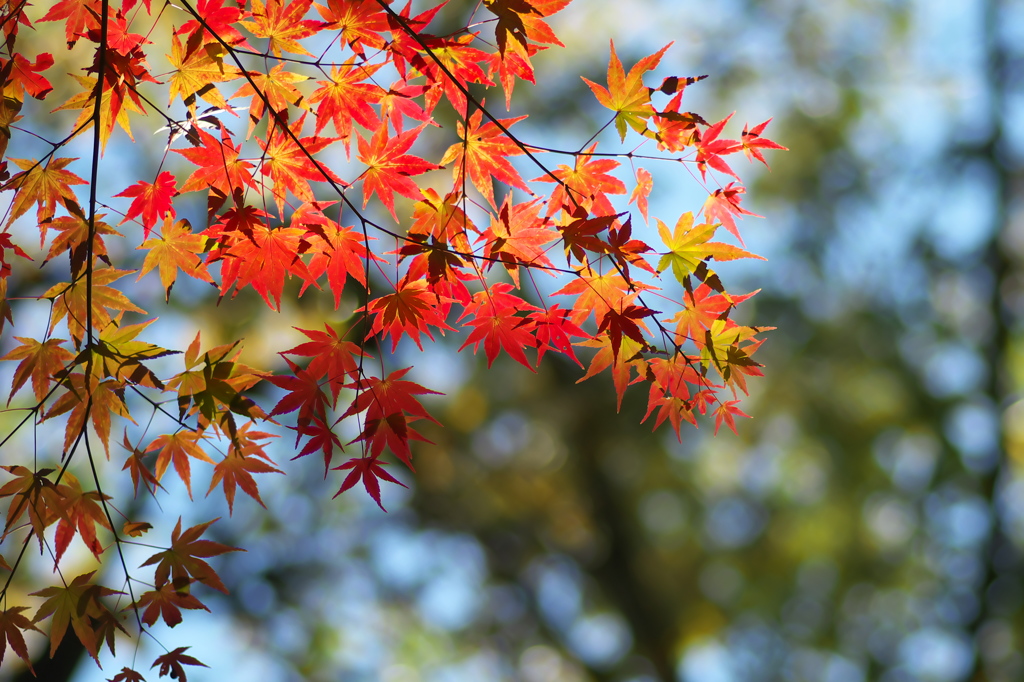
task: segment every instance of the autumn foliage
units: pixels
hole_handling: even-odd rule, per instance
[[[619,401],[629,386],[648,395],[647,417],[656,428],[667,421],[676,432],[705,414],[733,428],[748,378],[762,374],[754,358],[763,330],[733,322],[734,308],[752,294],[729,294],[714,268],[722,261],[758,257],[743,248],[735,219],[748,215],[733,162],[738,152],[764,163],[763,151],[782,147],[762,136],[767,122],[744,128],[738,140],[723,137],[728,118],[712,124],[684,108],[683,92],[703,78],[671,75],[649,84],[669,45],[625,68],[612,44],[606,77],[586,81],[606,117],[576,149],[555,149],[529,138],[523,115],[498,116],[496,104],[512,111],[517,85],[543,77],[533,64],[540,52],[562,45],[548,20],[571,0],[483,0],[456,32],[438,29],[444,5],[415,7],[384,0],[174,0],[63,0],[53,4],[0,0],[4,45],[0,58],[0,187],[9,203],[0,234],[0,327],[14,368],[3,444],[43,423],[60,425],[63,435],[55,449],[23,452],[4,447],[0,496],[7,504],[0,554],[5,580],[0,607],[0,647],[30,663],[25,632],[48,632],[52,654],[70,628],[96,661],[119,633],[135,637],[162,621],[173,628],[186,610],[206,610],[198,585],[227,591],[208,559],[237,549],[204,538],[212,521],[175,530],[141,566],[130,566],[117,590],[96,583],[97,574],[151,528],[131,500],[112,499],[94,464],[104,458],[119,466],[138,497],[163,495],[170,476],[183,480],[188,493],[223,494],[230,514],[240,491],[260,504],[260,476],[283,471],[267,452],[277,424],[292,430],[295,440],[273,450],[320,459],[342,492],[359,485],[382,505],[380,481],[402,485],[387,468],[389,455],[412,470],[413,448],[430,416],[423,398],[435,392],[410,380],[391,355],[401,345],[451,335],[491,363],[504,354],[533,371],[546,356],[559,354],[586,368],[581,381],[609,372]],[[299,330],[306,341],[281,351],[281,372],[246,366],[240,341],[209,347],[198,334],[187,348],[163,348],[136,288],[154,280],[169,300],[184,277],[215,288],[224,308],[249,287],[273,310],[286,311],[296,295],[327,297],[342,322]],[[156,173],[113,188],[104,173],[152,120],[159,118],[164,159]],[[656,173],[681,168],[708,192],[704,205],[665,220],[649,215]],[[55,57],[24,36],[47,22],[57,22],[79,63],[69,77],[70,99],[54,103]],[[31,606],[13,603],[12,578],[34,549],[52,558],[53,575],[42,576]],[[147,673],[186,679],[187,666],[203,665],[180,648],[159,657]],[[61,557],[76,540],[94,554],[98,569],[76,576],[62,573]],[[50,305],[45,325],[19,319],[19,306],[32,299]],[[206,213],[182,215],[191,192],[205,200]],[[20,276],[43,265],[46,288]],[[192,489],[195,469],[210,477],[209,490]],[[125,667],[113,680],[140,680],[143,673]]]

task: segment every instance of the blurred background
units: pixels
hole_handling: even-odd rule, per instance
[[[217,564],[233,596],[205,595],[213,614],[195,614],[160,640],[168,648],[185,645],[212,668],[189,670],[189,680],[489,682],[1007,682],[1024,679],[1024,402],[1019,394],[1024,377],[1024,211],[1021,170],[1024,159],[1024,2],[1009,0],[719,0],[578,0],[550,22],[568,48],[537,56],[539,87],[517,86],[518,106],[532,114],[529,139],[576,139],[568,115],[597,128],[605,117],[578,74],[602,82],[611,38],[627,65],[675,40],[656,76],[711,74],[686,91],[687,107],[713,122],[736,110],[739,125],[775,117],[765,134],[791,150],[770,155],[771,173],[741,164],[750,188],[744,205],[767,219],[743,221],[747,246],[769,262],[720,269],[731,292],[763,288],[747,306],[750,323],[777,327],[759,353],[766,378],[753,382],[738,435],[686,428],[682,438],[640,424],[647,396],[629,392],[618,416],[607,375],[577,386],[579,369],[552,356],[537,375],[500,361],[489,371],[450,340],[404,358],[422,384],[447,393],[428,406],[445,428],[422,429],[434,443],[415,450],[417,474],[385,489],[386,515],[359,489],[332,500],[338,481],[323,481],[318,462],[289,463],[288,441],[277,452],[289,475],[260,485],[269,513],[244,499],[217,529],[220,541],[249,548]],[[672,225],[681,210],[698,210],[700,197],[659,182],[650,211]],[[273,325],[314,328],[334,314],[327,299]],[[126,659],[101,671],[84,659],[73,680],[96,682],[133,663],[127,644]],[[255,302],[249,314],[220,320],[228,326],[266,321]],[[212,504],[192,513],[201,521],[224,512]],[[256,338],[270,353],[289,346],[272,338]]]

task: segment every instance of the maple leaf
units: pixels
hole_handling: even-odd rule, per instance
[[[676,324],[677,342],[693,341],[699,345],[704,342],[705,332],[713,323],[734,306],[756,294],[759,290],[744,295],[724,294],[711,295],[712,288],[703,283],[694,290],[687,290],[684,296],[684,308],[667,321]]]
[[[177,194],[175,178],[170,172],[164,171],[159,174],[153,183],[148,183],[140,181],[114,196],[119,197],[129,197],[134,199],[120,224],[141,216],[144,229],[143,239],[147,239],[154,225],[169,212],[173,215],[172,200]]]
[[[615,112],[614,123],[621,140],[625,140],[627,125],[642,135],[652,138],[653,134],[647,127],[647,121],[656,112],[650,102],[651,90],[643,85],[643,75],[657,67],[664,54],[673,43],[670,43],[657,52],[643,58],[626,74],[612,42],[610,61],[608,69],[608,88],[583,78],[599,102],[603,106]]]
[[[146,449],[146,452],[159,450],[155,467],[155,477],[157,481],[161,479],[172,461],[179,478],[185,483],[190,499],[192,498],[191,485],[191,473],[189,461],[189,457],[211,464],[215,463],[204,451],[198,443],[205,437],[193,431],[181,430],[173,434],[164,434],[153,440]]]
[[[433,188],[424,188],[422,200],[415,203],[412,214],[413,222],[408,231],[410,236],[422,235],[433,237],[440,242],[463,252],[471,251],[468,236],[470,232],[479,233],[479,230],[459,204],[464,198],[460,193],[451,192],[442,198]]]
[[[320,450],[324,456],[325,472],[325,480],[333,458],[334,448],[343,449],[341,441],[326,422],[315,419],[308,425],[299,425],[292,427],[296,432],[296,447],[303,436],[310,437],[301,451],[291,459],[298,459]]]
[[[434,326],[443,331],[452,329],[444,320],[449,305],[447,301],[427,290],[427,281],[420,279],[410,281],[405,277],[394,293],[377,298],[370,302],[365,309],[375,315],[372,327],[366,338],[382,333],[384,337],[391,336],[393,353],[402,335],[408,335],[422,349],[420,338],[421,333],[434,340],[428,325]]]
[[[744,153],[751,162],[755,159],[761,162],[767,167],[769,167],[761,152],[762,149],[773,149],[786,151],[788,149],[766,138],[761,137],[760,135],[768,124],[773,119],[769,119],[749,130],[746,124],[741,135],[741,143]]]
[[[761,376],[760,364],[750,358],[764,340],[754,340],[754,334],[773,329],[769,327],[756,327],[740,326],[730,320],[716,319],[705,333],[704,342],[701,346],[701,361],[705,367],[713,365],[726,383],[746,392],[745,376]]]
[[[318,81],[319,88],[310,97],[310,104],[318,104],[315,134],[319,135],[328,122],[333,122],[335,130],[345,147],[348,155],[354,122],[369,130],[377,130],[380,126],[380,119],[371,105],[379,103],[386,92],[378,85],[367,81],[383,65],[357,64],[351,58],[340,65],[332,66],[330,81]]]
[[[178,592],[171,583],[166,583],[157,589],[143,592],[135,604],[130,605],[125,609],[145,609],[142,615],[142,621],[146,624],[151,626],[155,624],[157,620],[162,618],[169,627],[173,628],[182,621],[181,609],[204,610],[211,611],[195,597],[187,592]]]
[[[308,278],[303,284],[300,296],[326,272],[329,287],[334,297],[335,311],[339,308],[347,277],[353,277],[360,285],[366,286],[366,261],[384,261],[366,247],[368,237],[350,227],[343,227],[319,214],[301,209],[293,214],[293,225],[300,225],[307,230],[302,240],[307,244],[306,253],[312,254],[308,265]]]
[[[57,489],[61,497],[61,518],[57,526],[55,538],[55,565],[59,563],[71,540],[77,532],[86,546],[99,562],[103,548],[96,535],[96,525],[112,530],[103,507],[98,503],[111,498],[96,491],[83,491],[79,482],[70,472],[66,472]]]
[[[315,3],[315,7],[327,24],[325,28],[339,31],[338,39],[365,61],[364,46],[376,49],[385,48],[386,41],[380,34],[388,29],[388,23],[382,12],[379,4],[374,0],[329,0],[326,6]]]
[[[123,593],[90,582],[96,571],[92,571],[75,578],[71,583],[64,586],[52,586],[30,594],[46,598],[32,619],[35,624],[52,615],[50,627],[51,659],[64,638],[69,625],[92,657],[98,661],[99,648],[105,633],[109,648],[113,653],[113,631],[106,628],[113,627],[126,632],[101,601],[102,597]]]
[[[566,221],[557,225],[561,237],[563,241],[567,264],[571,263],[570,254],[582,263],[587,263],[587,250],[596,253],[601,253],[608,250],[608,244],[598,236],[610,228],[622,214],[599,216],[591,218],[586,209],[581,207],[576,209],[572,215],[567,217]]]
[[[696,426],[696,422],[689,388],[690,384],[707,386],[711,385],[695,369],[696,363],[690,357],[677,353],[671,359],[659,358],[652,358],[648,364],[649,374],[653,377],[648,398],[648,408],[641,422],[645,422],[657,410],[654,426],[654,431],[668,419],[679,440],[681,437],[681,427],[684,420]]]
[[[487,258],[501,260],[512,277],[517,289],[520,285],[519,276],[519,265],[544,267],[549,268],[554,266],[547,257],[543,245],[559,239],[559,233],[547,227],[548,221],[539,217],[540,205],[537,199],[512,206],[511,192],[506,197],[497,215],[492,217],[491,225],[481,238],[486,241],[486,250]]]
[[[741,401],[737,400],[733,400],[721,403],[715,411],[715,436],[724,421],[734,433],[738,434],[734,419],[738,416],[750,418],[750,416],[735,406]]]
[[[533,325],[528,317],[516,317],[517,312],[530,312],[538,309],[520,298],[508,293],[512,288],[511,284],[497,283],[489,289],[477,293],[471,304],[467,306],[459,320],[470,318],[468,323],[473,329],[459,350],[473,344],[475,353],[483,342],[488,362],[488,368],[492,365],[500,349],[504,349],[511,357],[532,371],[536,371],[525,355],[525,348],[536,347],[537,343],[535,338],[531,333]]]
[[[655,131],[654,136],[657,141],[659,150],[676,152],[697,144],[701,138],[698,124],[710,126],[701,116],[693,112],[680,112],[682,92],[678,92],[670,101],[664,110],[656,112],[654,119]]]
[[[717,189],[706,200],[702,210],[707,221],[718,221],[743,244],[744,243],[735,224],[734,216],[749,215],[756,217],[764,217],[744,209],[739,205],[742,199],[741,195],[745,193],[746,189],[731,182],[723,188]]]
[[[129,470],[132,479],[135,495],[137,496],[140,482],[145,484],[147,491],[153,493],[157,487],[163,488],[153,473],[145,462],[145,453],[133,447],[128,439],[127,432],[124,433],[123,446],[132,453],[127,459],[121,470]]]
[[[251,96],[249,111],[250,122],[247,137],[251,134],[255,127],[262,119],[268,103],[272,111],[287,118],[287,112],[289,104],[308,111],[309,107],[304,100],[304,95],[293,84],[309,80],[307,76],[284,70],[284,63],[272,67],[269,73],[247,72],[248,80],[229,98],[233,99],[241,97]]]
[[[19,246],[11,241],[11,236],[7,231],[0,234],[0,279],[3,279],[11,275],[12,267],[8,261],[5,252],[9,250],[14,252],[14,254],[26,259],[32,260],[30,256]]]
[[[138,275],[136,282],[153,269],[158,267],[160,280],[165,292],[165,299],[169,300],[170,291],[176,281],[178,269],[191,277],[213,284],[213,279],[198,255],[206,251],[210,239],[200,234],[193,234],[190,223],[184,219],[172,223],[173,216],[167,216],[159,237],[146,240],[138,249],[149,249]]]
[[[166,56],[175,70],[169,81],[169,103],[173,103],[176,96],[180,97],[193,113],[197,95],[211,104],[222,109],[230,108],[215,83],[227,82],[239,78],[242,72],[234,66],[225,63],[218,53],[220,46],[205,46],[199,41],[190,39],[184,46],[176,35],[172,34],[171,39],[172,54]]]
[[[642,345],[628,336],[621,339],[618,351],[613,350],[609,335],[602,335],[598,337],[585,340],[575,345],[598,348],[591,362],[586,374],[575,383],[580,383],[598,374],[611,367],[614,387],[617,395],[617,411],[621,411],[621,404],[626,389],[630,382],[631,367],[640,374],[644,374],[647,362],[641,358]]]
[[[207,496],[221,483],[225,497],[229,507],[229,514],[233,513],[233,502],[237,486],[266,509],[259,494],[257,485],[251,474],[256,473],[284,473],[273,466],[274,462],[264,451],[264,445],[258,442],[275,436],[271,434],[257,431],[249,432],[250,422],[239,429],[233,438],[227,456],[216,464]]]
[[[437,423],[414,396],[424,394],[441,394],[401,378],[412,368],[405,368],[391,373],[384,379],[373,377],[362,378],[348,386],[357,391],[356,397],[341,418],[365,412],[363,432],[351,442],[366,442],[371,453],[376,458],[387,445],[397,457],[413,470],[408,440],[413,439],[429,442],[408,425],[422,418]]]
[[[653,178],[649,171],[643,168],[636,168],[636,185],[630,197],[629,202],[631,204],[635,202],[643,217],[646,223],[649,223],[648,214],[648,198],[653,188]]]
[[[704,223],[693,226],[693,212],[687,212],[681,215],[672,233],[660,219],[656,219],[660,236],[669,250],[659,262],[657,271],[661,272],[671,266],[674,274],[680,283],[685,283],[689,275],[694,274],[700,279],[710,284],[714,273],[706,267],[705,259],[713,258],[717,261],[729,261],[737,259],[750,258],[766,260],[761,257],[734,246],[720,242],[709,242],[718,228],[718,224]],[[721,284],[716,286],[721,291]]]
[[[383,511],[387,511],[382,504],[378,479],[384,480],[405,487],[407,487],[382,468],[387,465],[374,457],[363,457],[361,458],[353,458],[338,467],[334,467],[335,470],[341,470],[352,469],[346,477],[341,487],[333,497],[336,497],[355,485],[355,483],[361,479],[367,492]]]
[[[430,89],[424,85],[411,85],[404,81],[397,81],[390,86],[388,90],[380,99],[380,119],[389,121],[397,133],[401,133],[404,129],[404,117],[412,118],[411,119],[436,125],[430,117],[430,112],[436,102],[428,101],[425,107],[416,102],[415,98],[425,94]]]
[[[145,113],[137,96],[133,90],[129,90],[124,79],[114,75],[114,80],[105,79],[100,101],[100,127],[101,149],[105,150],[115,123],[123,129],[132,141],[134,141],[128,113]],[[67,110],[81,110],[73,126],[78,135],[90,129],[95,122],[97,78],[72,74],[72,78],[78,82],[82,89],[54,111]],[[145,80],[153,80],[146,74]]]
[[[12,398],[31,376],[33,390],[37,401],[41,402],[48,393],[53,375],[64,370],[75,357],[70,351],[63,347],[65,339],[51,338],[41,343],[35,339],[23,337],[14,337],[22,344],[2,357],[0,361],[11,360],[21,360],[15,371],[7,404],[9,405]]]
[[[145,682],[144,678],[141,674],[134,670],[125,666],[114,678],[110,678],[107,682]]]
[[[33,630],[37,632],[42,632],[26,617],[20,613],[29,607],[13,607],[0,611],[0,663],[2,663],[9,642],[12,651],[24,661],[33,675],[32,660],[29,654],[21,631]]]
[[[632,239],[631,215],[619,228],[613,227],[609,230],[609,237],[606,246],[608,254],[614,258],[622,272],[624,277],[628,278],[628,268],[631,264],[653,274],[656,272],[641,254],[653,251],[649,245],[639,240]]]
[[[309,185],[309,181],[331,181],[338,186],[344,186],[348,184],[322,164],[315,164],[310,160],[312,156],[339,139],[338,138],[300,137],[306,116],[305,113],[290,126],[290,133],[282,130],[275,124],[269,128],[267,143],[257,137],[257,142],[264,151],[263,160],[260,169],[261,173],[269,176],[273,181],[272,191],[282,216],[286,192],[290,190],[292,194],[303,202],[312,202],[315,198]]]
[[[485,0],[485,6],[498,17],[495,27],[495,38],[499,48],[498,58],[500,75],[506,96],[506,106],[509,106],[516,75],[531,82],[535,82],[530,57],[541,49],[528,41],[563,46],[551,28],[543,19],[563,9],[572,0]]]
[[[88,182],[64,168],[78,158],[52,158],[45,164],[39,161],[8,157],[23,170],[15,175],[1,187],[0,191],[16,190],[6,225],[10,226],[12,222],[28,211],[32,204],[37,204],[37,221],[40,226],[41,238],[40,245],[45,241],[46,224],[54,215],[58,203],[68,210],[81,213],[74,193],[71,189],[71,185],[84,185]]]
[[[69,48],[73,47],[79,38],[86,35],[88,31],[99,27],[100,5],[99,0],[63,0],[51,6],[49,10],[39,21],[65,21],[65,30],[67,43]]]
[[[313,280],[300,256],[304,246],[302,239],[305,231],[299,228],[287,228],[267,229],[261,225],[248,238],[240,240],[229,250],[222,272],[222,295],[234,285],[236,293],[249,284],[256,290],[271,309],[278,310],[286,276],[295,275],[307,281]]]
[[[232,145],[230,134],[227,129],[222,127],[220,141],[201,129],[196,132],[202,145],[192,148],[172,150],[184,156],[194,164],[201,167],[189,176],[181,188],[181,193],[202,190],[218,191],[221,196],[227,197],[246,187],[257,188],[251,172],[253,164],[244,160],[238,160],[241,147]]]
[[[83,373],[76,372],[69,375],[64,381],[64,386],[68,390],[56,400],[45,414],[44,419],[49,419],[71,411],[65,431],[64,451],[69,452],[76,439],[84,434],[87,415],[90,419],[109,459],[109,439],[111,424],[111,415],[121,416],[135,424],[123,399],[124,383],[114,379],[102,380],[93,374],[87,378]]]
[[[322,22],[302,19],[312,6],[312,0],[296,0],[286,5],[280,0],[270,0],[265,4],[260,0],[252,0],[251,7],[252,21],[239,21],[238,24],[244,27],[257,37],[269,39],[270,49],[276,57],[282,58],[282,51],[313,57],[298,41],[312,35],[326,25]]]
[[[179,647],[174,650],[157,658],[151,667],[152,668],[160,666],[158,673],[162,677],[168,675],[179,682],[187,682],[187,676],[183,665],[209,667],[193,657],[183,654],[189,647]]]
[[[616,213],[608,198],[607,194],[626,194],[626,188],[622,181],[607,173],[621,165],[618,161],[593,155],[598,143],[594,143],[575,156],[574,167],[560,165],[549,173],[532,180],[538,182],[553,182],[560,181],[553,191],[549,200],[546,215],[550,216],[563,209],[572,213],[581,208],[598,215],[607,215]]]
[[[145,522],[138,522],[126,521],[122,527],[122,533],[130,537],[140,537],[150,530],[152,530],[152,524]]]
[[[697,143],[697,150],[696,163],[703,179],[705,179],[707,165],[717,170],[730,175],[739,179],[736,174],[720,156],[733,153],[743,148],[736,140],[720,140],[718,137],[725,125],[731,118],[733,113],[725,118],[711,126],[701,135]]]
[[[69,256],[72,274],[77,276],[82,273],[91,250],[92,255],[108,264],[110,263],[104,235],[124,236],[100,219],[106,214],[96,213],[94,217],[92,228],[84,215],[63,216],[55,218],[49,223],[49,227],[60,233],[53,240],[44,260],[44,264],[66,251]]]
[[[95,328],[102,329],[112,322],[112,317],[108,310],[135,312],[145,314],[144,310],[136,306],[122,293],[107,285],[134,271],[103,268],[93,271],[91,290],[87,285],[86,277],[80,276],[70,283],[64,282],[54,285],[43,294],[42,298],[53,300],[54,306],[50,326],[50,332],[66,317],[68,329],[77,346],[84,336],[87,317],[86,308],[91,300],[92,320]]]
[[[643,334],[650,331],[643,322],[643,318],[655,315],[659,312],[642,306],[638,306],[631,303],[625,304],[634,297],[626,297],[620,305],[622,310],[611,308],[606,311],[600,322],[598,333],[607,331],[607,335],[611,343],[613,358],[617,357],[624,335],[638,343],[643,350],[648,346]]]
[[[318,374],[300,369],[293,361],[285,358],[291,370],[289,374],[268,377],[268,381],[290,393],[281,398],[270,414],[271,417],[280,414],[284,414],[299,410],[297,421],[300,427],[308,425],[315,418],[326,422],[326,411],[329,404],[328,397],[322,392]]]
[[[169,577],[174,589],[185,593],[193,579],[226,594],[228,593],[216,572],[203,559],[235,551],[245,551],[208,540],[199,539],[216,519],[196,525],[182,532],[180,517],[171,536],[172,543],[171,547],[150,557],[141,566],[156,564],[154,584],[158,589],[166,584]]]
[[[577,299],[572,307],[571,319],[574,324],[580,325],[593,314],[597,320],[602,319],[608,310],[618,307],[623,298],[630,294],[632,289],[638,291],[655,288],[639,282],[629,283],[618,273],[595,273],[587,264],[578,269],[578,277],[551,295],[576,295]]]
[[[241,8],[229,5],[224,7],[225,0],[199,0],[195,5],[196,13],[201,17],[208,28],[204,28],[202,23],[194,18],[178,28],[175,34],[189,34],[188,42],[192,42],[199,35],[203,36],[199,39],[205,44],[215,43],[219,47],[218,38],[229,45],[255,51],[240,32],[233,25],[246,14]]]
[[[52,55],[48,53],[42,53],[37,56],[35,62],[29,62],[21,53],[15,53],[10,61],[0,59],[0,78],[5,82],[4,95],[22,101],[26,92],[34,98],[41,100],[53,89],[51,83],[39,73],[50,68],[54,63]]]
[[[100,332],[99,338],[90,348],[93,363],[92,370],[94,375],[104,378],[111,377],[123,382],[161,389],[163,385],[153,372],[142,364],[141,360],[162,357],[177,353],[135,338],[153,322],[156,318],[137,324],[122,325],[120,316]]]
[[[325,324],[325,332],[295,328],[307,336],[310,340],[282,353],[296,355],[312,358],[306,371],[315,377],[326,379],[332,391],[333,401],[337,401],[338,395],[346,379],[357,380],[360,372],[359,365],[361,357],[371,357],[356,344],[345,340],[329,325]]]
[[[570,320],[570,311],[561,309],[556,303],[545,310],[536,310],[528,315],[534,327],[538,351],[537,366],[539,366],[546,351],[553,350],[561,352],[568,356],[582,368],[582,364],[578,359],[573,351],[571,337],[578,337],[587,339],[591,337]]]
[[[361,176],[363,183],[364,209],[372,193],[377,195],[396,221],[397,217],[394,207],[394,192],[411,199],[418,200],[423,196],[419,187],[410,177],[441,168],[416,156],[405,154],[416,140],[425,125],[389,138],[387,124],[381,124],[368,142],[361,136],[357,136],[358,160],[368,166]]]
[[[59,519],[60,495],[52,481],[47,476],[55,470],[51,469],[42,469],[35,471],[20,465],[0,466],[16,478],[9,481],[0,488],[0,498],[12,496],[8,510],[3,534],[0,541],[6,538],[24,514],[28,513],[30,525],[40,544],[40,551],[42,551],[44,529]]]
[[[522,178],[509,161],[509,157],[524,154],[524,149],[506,136],[492,120],[481,126],[482,110],[477,109],[470,117],[468,126],[459,121],[457,129],[462,142],[451,145],[440,162],[443,167],[452,162],[455,185],[463,184],[467,172],[471,181],[492,207],[496,208],[494,200],[492,178],[532,194]],[[521,116],[508,119],[498,119],[506,130],[515,123],[528,117]]]

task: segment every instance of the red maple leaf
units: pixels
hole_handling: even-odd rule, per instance
[[[384,380],[377,377],[366,377],[347,386],[357,391],[356,397],[346,412],[342,415],[342,419],[365,411],[363,432],[351,442],[364,441],[374,458],[381,453],[386,445],[403,462],[412,469],[409,439],[428,441],[407,425],[420,419],[427,419],[437,424],[415,396],[425,394],[440,394],[413,382],[401,379],[412,368],[405,368],[391,373]]]
[[[65,30],[67,43],[69,48],[73,46],[79,38],[85,36],[88,31],[99,27],[100,7],[98,0],[63,0],[51,6],[49,10],[40,21],[66,21]]]
[[[307,368],[309,373],[321,379],[326,379],[332,390],[333,397],[336,401],[341,388],[346,379],[357,380],[359,376],[359,362],[361,357],[371,357],[356,344],[345,340],[329,325],[325,323],[325,332],[295,328],[306,335],[310,340],[282,353],[312,358]]]
[[[735,223],[734,216],[749,215],[756,217],[764,217],[746,210],[740,206],[741,196],[747,190],[743,187],[731,181],[726,187],[718,189],[708,197],[702,209],[706,220],[710,222],[719,222],[743,244],[743,242]]]
[[[715,410],[715,434],[717,434],[723,422],[735,433],[738,433],[734,420],[736,416],[745,417],[751,417],[735,406],[741,401],[737,400],[732,400],[720,404]]]
[[[762,149],[766,149],[787,150],[787,148],[780,145],[771,140],[760,136],[761,133],[772,119],[769,119],[748,130],[748,126],[745,126],[741,136],[741,142],[743,150],[748,159],[752,160],[756,159],[761,162],[768,168],[768,164],[761,152]]]
[[[204,190],[215,190],[223,197],[231,197],[237,191],[247,187],[256,188],[252,173],[253,164],[247,161],[238,159],[240,148],[233,145],[229,131],[221,126],[220,141],[200,128],[197,132],[202,145],[195,147],[171,150],[180,154],[199,167],[187,178],[180,191],[185,192]]]
[[[127,222],[141,215],[144,229],[143,239],[148,239],[153,226],[169,212],[173,211],[172,206],[172,200],[178,193],[175,187],[175,178],[169,171],[162,171],[152,184],[140,180],[114,197],[129,197],[134,199],[120,224]]]
[[[210,667],[193,657],[183,654],[189,647],[179,647],[174,650],[155,659],[152,667],[160,666],[158,673],[161,677],[167,676],[180,682],[187,682],[187,675],[183,665]]]
[[[154,583],[158,589],[169,581],[179,591],[186,591],[189,585],[194,579],[227,595],[227,591],[214,569],[202,559],[242,550],[209,540],[199,539],[216,519],[196,525],[182,532],[180,517],[171,535],[171,547],[148,558],[141,566],[156,564]]]
[[[705,178],[707,165],[719,171],[730,175],[739,179],[736,174],[721,157],[741,150],[743,146],[735,140],[718,139],[718,135],[722,132],[725,125],[731,118],[733,114],[730,115],[706,129],[697,143],[697,153],[696,162],[703,178]]]
[[[51,83],[39,73],[50,68],[55,63],[52,55],[48,53],[42,53],[37,56],[35,62],[29,62],[21,53],[14,53],[12,61],[0,60],[0,76],[6,76],[5,93],[8,97],[13,97],[19,100],[23,99],[23,92],[27,92],[32,97],[42,100],[53,89]],[[6,92],[6,87],[13,88]]]
[[[234,284],[236,293],[250,284],[261,296],[271,309],[280,310],[280,301],[286,276],[295,275],[307,281],[313,281],[300,255],[305,249],[303,238],[305,231],[296,227],[269,229],[261,224],[246,238],[238,240],[229,250],[222,271],[222,296]]]
[[[364,208],[372,194],[377,195],[396,221],[398,220],[394,207],[394,192],[411,199],[418,200],[423,196],[418,184],[409,178],[441,167],[415,156],[406,154],[426,124],[389,138],[387,125],[382,123],[374,133],[370,141],[366,141],[362,136],[357,137],[358,160],[367,166],[362,175]]]
[[[307,231],[302,240],[308,244],[305,253],[313,255],[308,265],[310,279],[303,283],[300,295],[325,273],[334,298],[335,310],[339,307],[347,278],[351,277],[364,287],[366,283],[366,264],[368,260],[384,262],[381,258],[367,249],[367,236],[349,227],[342,227],[322,214],[319,210],[310,210],[310,205],[305,204],[291,216],[293,225],[303,227]]]
[[[330,403],[328,396],[322,391],[318,374],[300,368],[289,359],[285,358],[291,370],[289,374],[266,377],[268,381],[285,390],[290,392],[280,399],[269,416],[288,413],[297,410],[299,411],[297,422],[300,427],[308,425],[314,418],[326,422],[326,410]]]
[[[377,298],[369,303],[365,310],[376,315],[367,338],[381,333],[392,338],[392,353],[396,348],[402,335],[408,335],[422,349],[420,338],[421,333],[433,340],[428,324],[442,330],[453,330],[444,320],[451,305],[447,300],[429,291],[425,280],[421,279],[411,280],[404,278],[394,293]]]
[[[537,365],[539,366],[546,351],[553,350],[561,352],[568,356],[582,368],[582,364],[573,352],[571,336],[587,339],[592,337],[571,321],[570,311],[562,309],[555,303],[546,310],[539,310],[532,312],[529,316],[534,326],[538,352]]]
[[[504,349],[511,357],[531,370],[536,371],[527,358],[525,352],[526,348],[536,347],[537,343],[536,338],[531,333],[533,326],[531,318],[517,316],[516,313],[536,311],[537,308],[518,297],[507,293],[514,287],[506,283],[498,283],[489,289],[477,293],[471,304],[466,306],[460,320],[470,317],[468,324],[473,329],[459,350],[473,344],[475,353],[483,342],[488,362],[488,368],[492,365],[500,350]]]
[[[188,34],[190,38],[202,31],[202,41],[207,44],[218,42],[216,36],[230,45],[254,51],[253,47],[249,45],[244,36],[233,25],[248,14],[240,8],[230,5],[224,6],[225,0],[198,0],[195,6],[197,14],[202,18],[206,28],[199,21],[194,19],[187,22],[177,29],[176,34]]]
[[[365,489],[382,510],[386,511],[382,504],[378,479],[397,484],[403,487],[407,487],[382,468],[387,464],[379,461],[376,457],[363,457],[361,458],[353,458],[338,467],[334,467],[335,470],[350,470],[338,492],[333,496],[336,497],[352,487],[361,479]]]
[[[376,0],[329,0],[326,6],[315,3],[315,7],[327,24],[326,29],[340,31],[339,39],[351,48],[360,58],[365,59],[364,46],[379,49],[384,47],[386,42],[381,33],[388,30],[388,23]]]

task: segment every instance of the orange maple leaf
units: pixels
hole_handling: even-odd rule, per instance
[[[643,58],[626,74],[612,42],[610,61],[608,69],[608,87],[601,86],[587,79],[583,78],[603,106],[615,112],[614,124],[621,140],[625,140],[627,125],[642,135],[653,138],[653,134],[647,127],[647,120],[656,113],[651,103],[651,90],[643,85],[643,75],[657,67],[662,57],[672,43],[653,54]]]
[[[313,57],[298,41],[312,35],[325,26],[324,22],[303,19],[312,5],[312,0],[296,0],[286,5],[280,0],[270,0],[265,4],[260,0],[252,0],[251,6],[252,20],[237,22],[256,36],[269,39],[270,49],[276,57],[282,58],[282,51]]]
[[[189,276],[213,284],[213,279],[208,272],[206,266],[200,259],[198,255],[206,250],[209,239],[201,234],[193,234],[190,223],[184,219],[172,223],[172,216],[167,216],[159,237],[146,240],[138,249],[149,249],[136,281],[140,279],[153,269],[158,267],[160,279],[165,291],[165,298],[169,301],[169,295],[179,269]]]
[[[481,126],[482,111],[478,109],[470,117],[468,127],[462,122],[458,122],[458,134],[463,141],[450,146],[441,161],[442,167],[452,162],[455,185],[462,184],[467,174],[476,188],[487,200],[490,205],[495,208],[492,178],[532,194],[522,178],[509,161],[509,157],[524,154],[524,149],[508,138],[492,120]],[[505,129],[528,116],[499,120]]]
[[[16,190],[6,225],[8,226],[16,219],[28,211],[32,204],[37,204],[37,221],[40,227],[41,237],[40,244],[44,244],[47,224],[54,215],[58,203],[70,211],[73,207],[80,213],[75,195],[71,189],[71,185],[83,185],[88,183],[65,167],[77,158],[52,158],[47,164],[40,161],[8,157],[23,170],[15,175],[1,187],[0,191]]]

